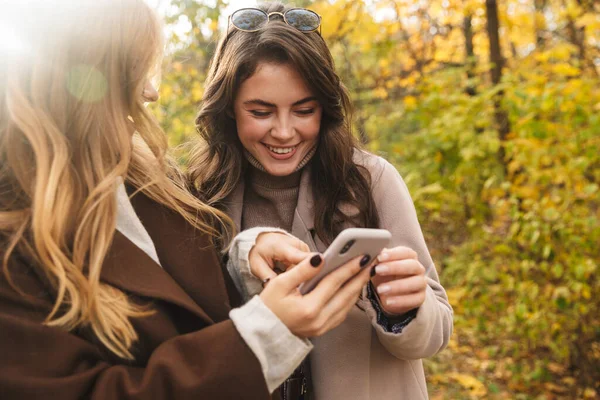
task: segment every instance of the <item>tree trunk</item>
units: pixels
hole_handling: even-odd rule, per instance
[[[534,3],[535,7],[534,24],[535,29],[536,45],[537,49],[542,50],[544,49],[546,44],[545,35],[546,26],[545,13],[545,9],[547,4],[547,0],[535,0]]]
[[[472,15],[469,11],[465,16],[463,23],[463,31],[465,39],[465,53],[466,59],[465,63],[466,67],[466,72],[469,82],[466,88],[466,93],[471,96],[475,96],[477,92],[473,82],[473,78],[475,77],[475,70],[476,61],[474,51],[472,21]]]
[[[487,29],[490,49],[491,75],[492,85],[497,85],[501,82],[502,76],[502,71],[504,64],[504,60],[502,56],[500,44],[499,29],[498,4],[496,0],[486,0]],[[505,155],[505,144],[506,138],[510,130],[510,125],[507,112],[502,107],[503,91],[499,91],[494,97],[495,119],[501,144],[498,153],[498,158],[504,169],[505,175],[507,171],[507,162]]]

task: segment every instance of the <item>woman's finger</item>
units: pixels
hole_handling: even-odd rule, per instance
[[[288,265],[299,263],[307,257],[309,253],[309,246],[299,239],[295,237],[280,233],[269,233],[269,235],[262,237],[262,234],[258,237],[256,246],[261,245],[260,251],[263,256],[276,260]]]
[[[406,278],[398,279],[381,284],[376,287],[377,295],[393,296],[413,293],[421,291],[424,291],[427,285],[426,278],[421,275],[417,275]]]
[[[316,276],[321,269],[323,262],[322,254],[314,253],[308,257],[306,257],[293,268],[288,270],[277,277],[277,281],[283,290],[287,292],[294,290],[297,290],[298,286]]]
[[[251,273],[263,282],[266,279],[272,279],[278,275],[273,270],[272,264],[262,257],[260,253],[256,253],[249,256],[249,261]]]
[[[340,288],[354,276],[361,271],[362,268],[368,266],[370,262],[369,256],[358,256],[329,274],[323,278],[311,292],[305,295],[317,304],[324,306],[336,293]]]
[[[382,250],[378,257],[378,262],[381,263],[388,261],[407,259],[418,259],[418,254],[412,249],[408,247],[404,246],[399,246],[389,249],[386,248]]]
[[[268,278],[272,278],[277,275],[273,270],[276,265],[276,261],[281,261],[287,264],[295,264],[303,260],[310,254],[303,250],[308,247],[303,242],[296,238],[281,233],[271,232],[266,232],[259,235],[254,246],[251,250],[249,256],[250,267],[252,274],[262,280]]]
[[[421,292],[413,293],[400,296],[395,296],[385,297],[380,299],[382,305],[387,312],[392,313],[398,314],[402,314],[410,310],[417,308],[421,306],[425,300],[426,294],[426,290]]]
[[[425,269],[423,265],[416,259],[402,259],[404,260],[390,261],[378,264],[375,268],[376,275],[381,276],[404,276],[404,277],[416,275],[422,275],[425,273]]]

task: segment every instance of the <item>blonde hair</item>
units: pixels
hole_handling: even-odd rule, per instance
[[[151,310],[130,301],[125,293],[100,281],[101,268],[115,231],[116,211],[115,190],[122,178],[153,200],[175,211],[196,227],[218,240],[219,232],[232,226],[230,220],[222,213],[202,203],[186,190],[183,178],[166,154],[166,137],[146,109],[141,96],[145,82],[159,61],[163,49],[160,23],[152,10],[141,0],[55,0],[50,2],[38,1],[24,3],[26,18],[13,27],[23,47],[0,55],[0,199],[0,236],[2,240],[3,270],[8,279],[11,256],[15,252],[34,262],[55,289],[55,304],[44,323],[69,330],[82,327],[89,328],[110,351],[123,358],[132,359],[131,346],[138,338],[130,319],[147,315]]]

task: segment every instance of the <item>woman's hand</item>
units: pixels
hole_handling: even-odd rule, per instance
[[[310,255],[310,249],[308,245],[299,239],[292,236],[277,232],[266,232],[260,234],[257,238],[254,246],[250,252],[248,257],[251,273],[259,279],[264,282],[268,281],[278,275],[273,269],[282,265],[286,270],[290,267],[299,263]]]
[[[357,257],[328,275],[309,293],[303,296],[298,289],[299,285],[315,276],[322,267],[322,257],[319,253],[306,258],[293,268],[272,278],[260,295],[265,305],[297,336],[303,338],[319,336],[336,327],[343,321],[358,299],[364,285],[368,282],[371,267],[363,268],[359,265],[362,257]]]
[[[379,298],[380,304],[387,313],[392,314],[401,315],[422,305],[425,299],[427,283],[425,275],[425,268],[418,260],[418,256],[416,252],[408,247],[399,246],[391,249],[384,249],[377,258],[379,263],[375,268],[375,275],[372,279],[372,283],[376,291]]]

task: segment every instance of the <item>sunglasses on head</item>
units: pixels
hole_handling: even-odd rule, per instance
[[[304,33],[308,33],[313,32],[320,28],[321,24],[321,17],[313,11],[302,8],[292,8],[282,13],[278,12],[268,13],[260,9],[254,8],[242,8],[230,15],[228,22],[228,32],[230,22],[236,29],[247,32],[255,32],[259,30],[268,23],[272,16],[280,16],[285,23],[295,28]]]

